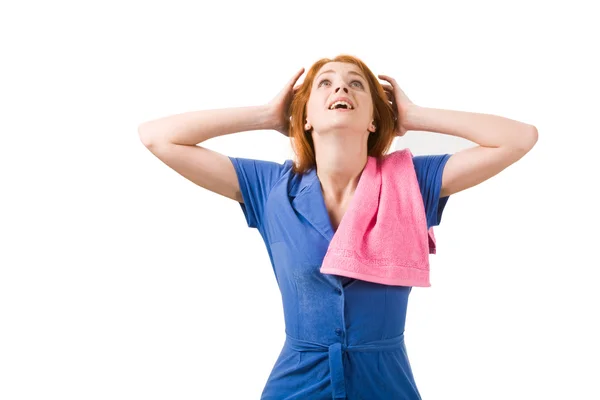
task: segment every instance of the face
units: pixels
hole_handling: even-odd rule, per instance
[[[307,104],[307,118],[316,133],[325,134],[330,132],[347,133],[352,134],[358,132],[368,133],[368,129],[373,119],[373,105],[369,85],[359,67],[353,64],[338,62],[330,62],[320,68],[313,83],[309,100]],[[353,110],[330,110],[329,105],[339,97],[346,97],[352,105]]]

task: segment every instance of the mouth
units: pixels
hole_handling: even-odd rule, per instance
[[[354,110],[355,109],[351,106],[345,105],[341,104],[343,105],[338,104],[338,105],[330,107],[328,110],[330,111],[337,112],[349,112]]]
[[[341,110],[343,110],[350,111],[354,109],[354,105],[348,100],[342,98],[338,100],[333,102],[329,107],[328,109],[332,111]]]

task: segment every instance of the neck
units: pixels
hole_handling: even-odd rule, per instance
[[[366,139],[364,143],[353,140],[349,137],[332,136],[325,138],[320,138],[319,143],[315,142],[315,147],[317,170],[317,175],[321,184],[324,200],[338,204],[342,204],[354,193],[363,170],[367,162],[367,150]]]

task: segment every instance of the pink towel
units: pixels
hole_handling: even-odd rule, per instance
[[[361,176],[353,197],[331,242],[320,269],[322,273],[339,275],[389,285],[430,287],[429,274],[429,253],[436,254],[435,238],[432,226],[428,231],[424,205],[412,159],[412,154],[408,148],[385,155],[380,162],[374,157],[369,157]]]

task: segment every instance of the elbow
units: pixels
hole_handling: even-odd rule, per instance
[[[172,143],[169,139],[164,130],[160,130],[161,128],[157,127],[150,122],[146,122],[138,126],[138,135],[143,144],[147,147],[151,146],[158,143]]]
[[[529,125],[520,136],[517,147],[525,152],[528,152],[534,147],[538,140],[538,132],[536,127],[532,125]]]
[[[528,152],[534,147],[537,142],[538,138],[538,133],[536,127],[532,125],[528,125],[519,129],[515,132],[512,139],[507,142],[504,146],[512,149],[512,151],[516,151],[523,154],[523,155]]]
[[[153,141],[153,136],[147,126],[147,123],[144,123],[138,126],[138,136],[141,141],[144,145],[146,147],[150,147],[152,144],[154,140]]]
[[[527,141],[527,145],[528,151],[532,149],[534,147],[538,140],[538,131],[536,127],[532,125],[529,127],[529,131],[527,135],[528,139]]]

